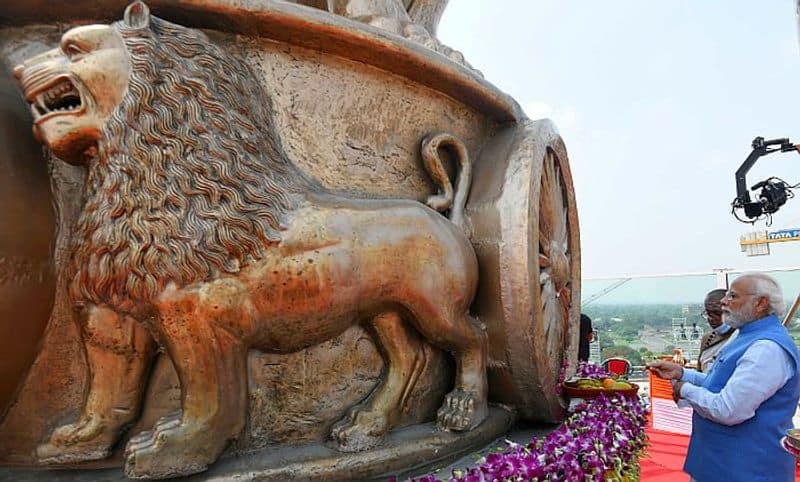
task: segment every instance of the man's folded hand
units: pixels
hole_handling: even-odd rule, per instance
[[[683,368],[678,364],[667,361],[657,360],[647,364],[646,368],[656,373],[661,378],[669,380],[680,380],[683,375]]]

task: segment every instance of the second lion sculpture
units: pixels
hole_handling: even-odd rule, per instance
[[[211,43],[203,33],[152,17],[143,2],[131,4],[120,23],[75,28],[64,34],[59,48],[29,59],[14,70],[34,114],[34,134],[62,160],[86,166],[85,202],[75,228],[69,273],[71,301],[80,313],[89,372],[89,388],[78,420],[56,428],[36,452],[42,462],[67,463],[106,457],[125,429],[139,414],[149,366],[159,344],[171,359],[181,383],[181,411],[130,439],[125,449],[126,475],[136,478],[186,475],[204,470],[244,428],[247,410],[247,349],[286,354],[329,340],[356,323],[366,323],[386,359],[386,374],[370,396],[334,426],[332,436],[342,451],[359,451],[377,445],[397,421],[402,401],[418,375],[409,323],[432,344],[455,355],[456,380],[437,415],[438,425],[445,430],[470,430],[487,417],[486,332],[467,312],[476,290],[478,270],[474,249],[459,226],[469,186],[469,162],[463,145],[449,134],[435,134],[423,141],[423,159],[442,192],[428,201],[439,210],[450,209],[452,221],[423,204],[409,200],[352,199],[331,194],[290,162],[278,138],[268,97],[248,66]],[[461,170],[455,194],[436,151],[446,145],[457,152]]]

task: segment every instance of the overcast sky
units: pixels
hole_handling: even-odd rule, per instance
[[[753,229],[730,216],[730,202],[735,195],[734,172],[749,153],[753,137],[787,137],[800,144],[800,57],[793,0],[609,0],[451,0],[438,30],[441,41],[460,51],[487,79],[519,102],[530,118],[551,117],[558,126],[569,152],[580,216],[584,277],[704,271],[716,268],[760,269],[772,267],[800,266],[800,241],[772,246],[771,256],[748,258],[739,250],[738,236]],[[763,158],[748,175],[749,185],[774,174],[793,184],[800,181],[800,154],[776,154]],[[771,228],[759,222],[758,229],[800,228],[800,188],[797,199],[790,200],[775,217]]]

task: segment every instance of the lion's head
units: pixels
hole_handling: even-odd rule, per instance
[[[267,246],[279,240],[286,215],[293,209],[298,194],[319,187],[290,163],[277,137],[269,98],[248,66],[210,42],[204,33],[151,17],[144,3],[136,2],[125,11],[124,20],[111,25],[74,28],[64,35],[60,48],[30,60],[16,70],[34,112],[39,138],[60,157],[87,164],[86,202],[75,229],[73,256],[74,279],[71,292],[75,301],[116,304],[153,299],[171,282],[182,285],[236,271],[253,260],[261,257]]]
[[[61,159],[76,164],[84,161],[86,152],[96,145],[101,136],[104,125],[120,103],[127,88],[130,67],[122,38],[116,29],[105,25],[93,25],[72,29],[63,36],[59,47],[32,58],[15,68],[15,74],[23,89],[26,99],[30,104],[34,120],[33,130],[36,138],[47,145]]]

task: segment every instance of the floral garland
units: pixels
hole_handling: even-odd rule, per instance
[[[612,376],[600,366],[590,362],[581,361],[578,365],[576,376],[583,378],[601,379],[606,378]]]
[[[450,482],[517,481],[598,481],[638,479],[638,457],[643,454],[648,442],[645,427],[647,414],[638,396],[629,396],[600,394],[596,398],[577,404],[560,427],[542,439],[534,439],[525,446],[506,440],[507,446],[503,451],[491,453],[479,460],[477,466],[462,470],[454,469],[449,479],[439,479],[433,473],[420,478],[418,482],[435,482],[446,480]],[[578,367],[576,376],[588,378],[604,378],[610,375],[597,365],[582,362]]]

